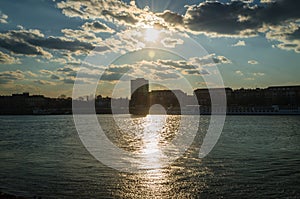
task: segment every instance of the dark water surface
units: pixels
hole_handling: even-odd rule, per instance
[[[146,169],[141,173],[126,173],[117,171],[102,164],[92,157],[82,144],[77,133],[72,116],[0,116],[0,191],[28,197],[38,196],[44,198],[200,198],[300,198],[300,116],[227,116],[223,132],[217,144],[211,153],[203,159],[198,159],[197,146],[200,144],[196,141],[184,156],[168,167],[155,169]],[[106,127],[108,136],[116,145],[129,151],[142,151],[147,149],[145,140],[136,133],[136,137],[121,134],[114,128],[112,115],[98,115],[99,122]],[[163,143],[169,140],[176,129],[177,116],[168,116],[169,126],[164,131],[160,132],[159,142]],[[199,135],[207,127],[209,116],[202,116],[200,123]],[[135,118],[135,123],[143,123],[145,118]],[[130,130],[134,129],[132,125],[127,125]],[[192,121],[194,116],[184,116],[189,117]]]

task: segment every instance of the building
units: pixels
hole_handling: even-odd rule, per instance
[[[265,92],[265,96],[267,100],[268,98],[268,103],[275,105],[288,106],[299,106],[300,104],[300,86],[271,86],[273,87],[268,87]]]
[[[150,106],[154,105],[155,104],[159,104],[165,108],[166,110],[169,108],[173,108],[175,107],[180,108],[180,103],[177,96],[176,95],[172,90],[154,90],[150,92]]]
[[[129,105],[129,110],[130,114],[141,115],[147,115],[149,112],[149,81],[144,79],[145,78],[138,78],[134,80],[131,80],[131,97]]]
[[[232,103],[231,102],[233,98],[233,90],[230,88],[208,88],[210,89],[204,88],[206,89],[198,89],[194,91],[194,94],[198,100],[199,105],[208,106],[212,105],[211,104],[211,95],[217,96],[214,98],[216,102],[215,103],[219,100],[218,96],[222,96],[225,92],[226,98],[228,103]],[[221,97],[220,99],[222,99]]]

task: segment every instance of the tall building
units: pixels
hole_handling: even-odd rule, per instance
[[[149,81],[143,78],[138,78],[134,80],[131,80],[131,95],[132,95],[136,93],[140,95],[148,95],[149,91]]]
[[[144,79],[145,78],[138,78],[134,80],[131,80],[131,98],[130,102],[129,109],[130,114],[141,115],[145,115],[149,113],[149,81]]]

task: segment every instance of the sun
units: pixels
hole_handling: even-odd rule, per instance
[[[145,38],[144,36],[145,41],[150,42],[156,42],[158,40],[160,33],[160,31],[153,28],[147,28],[145,32]]]

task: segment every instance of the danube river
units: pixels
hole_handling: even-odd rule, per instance
[[[26,197],[59,198],[300,198],[300,116],[227,116],[223,131],[218,142],[209,155],[202,159],[198,158],[200,139],[198,139],[208,126],[210,116],[201,116],[197,137],[185,154],[170,165],[160,168],[145,168],[142,172],[136,173],[121,172],[108,167],[96,160],[86,149],[79,138],[71,114],[63,116],[0,116],[0,191],[3,192]],[[163,116],[151,116],[135,118],[123,124],[121,130],[114,125],[114,121],[122,121],[122,115],[115,115],[115,119],[110,115],[99,115],[98,119],[104,128],[108,138],[118,146],[129,152],[142,153],[146,150],[157,150],[173,138],[181,116],[166,116],[163,130],[155,129],[156,137],[142,135],[139,126],[152,128],[151,124],[146,124],[150,117],[158,119]],[[188,134],[193,127],[188,125],[183,127]],[[182,116],[186,119],[193,121],[195,116]]]

